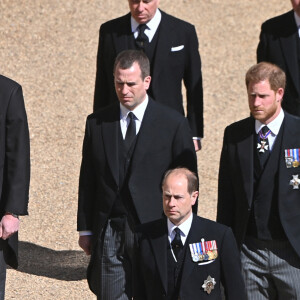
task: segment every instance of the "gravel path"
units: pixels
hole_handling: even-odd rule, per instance
[[[78,178],[81,156],[81,148],[86,117],[92,108],[99,24],[128,12],[127,0],[120,1],[68,0],[64,1],[52,0],[0,0],[0,73],[19,82],[23,87],[30,129],[32,174],[30,193],[29,216],[22,218],[20,237],[20,267],[18,271],[8,269],[6,294],[8,299],[96,299],[89,290],[85,278],[85,271],[88,260],[77,245],[76,218]],[[248,111],[244,79],[245,72],[255,61],[255,54],[261,23],[266,19],[291,9],[290,1],[272,0],[265,1],[205,0],[161,0],[160,8],[171,14],[195,24],[198,35],[203,66],[205,113],[205,138],[203,142],[203,149],[198,156],[199,174],[201,179],[199,214],[211,219],[215,219],[216,210],[218,166],[224,127],[230,123],[247,116]]]

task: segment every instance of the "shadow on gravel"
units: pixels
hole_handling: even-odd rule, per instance
[[[58,251],[43,247],[27,242],[19,241],[19,266],[18,271],[35,275],[67,281],[74,281],[81,280],[86,278],[86,269],[88,264],[89,258],[83,251],[76,251],[72,250]]]

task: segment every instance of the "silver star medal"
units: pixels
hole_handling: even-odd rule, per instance
[[[298,176],[300,175],[296,174],[298,175],[292,175],[293,177],[292,181],[291,179],[289,184],[293,186],[293,189],[299,189],[300,182],[300,178]]]
[[[204,285],[203,283],[202,287],[206,293],[207,292],[209,294],[210,294],[212,290],[213,290],[216,283],[215,279],[213,278],[209,275],[207,279],[205,280],[204,281]]]
[[[257,143],[257,149],[260,149],[259,152],[263,152],[263,153],[268,150],[269,145],[266,145],[266,141],[261,141],[261,145],[260,143]]]

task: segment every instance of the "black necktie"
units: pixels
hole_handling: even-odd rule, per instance
[[[130,118],[130,121],[128,126],[127,129],[124,142],[127,149],[129,149],[136,135],[136,130],[135,117],[133,113],[131,112],[129,112],[127,117]]]
[[[148,43],[149,42],[148,37],[145,33],[145,30],[148,28],[146,24],[141,24],[138,26],[139,32],[138,36],[135,41],[137,46],[139,50],[141,50],[145,51],[145,48]]]
[[[180,230],[177,226],[174,230],[176,234],[172,242],[171,243],[172,248],[175,256],[178,262],[178,258],[181,250],[182,250],[183,246],[180,233]]]
[[[262,167],[264,167],[265,164],[269,156],[270,152],[269,146],[268,137],[271,132],[267,126],[263,126],[265,127],[262,127],[258,134],[258,139],[257,148],[260,161]]]

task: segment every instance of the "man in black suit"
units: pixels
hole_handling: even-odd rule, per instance
[[[235,239],[230,228],[206,219],[199,217],[192,213],[192,207],[198,196],[198,184],[197,175],[185,168],[176,168],[166,172],[162,183],[164,212],[167,217],[140,226],[137,231],[137,236],[139,247],[139,255],[140,277],[139,291],[134,299],[148,300],[173,299],[221,299],[221,282],[224,287],[226,299],[235,300],[245,300],[245,293],[243,280],[240,267],[240,258]]]
[[[151,81],[149,60],[142,51],[132,50],[127,50],[120,53],[116,59],[114,70],[116,92],[120,103],[115,103],[91,115],[87,119],[79,186],[78,223],[78,230],[82,232],[78,242],[86,253],[92,255],[88,271],[88,280],[91,290],[101,299],[131,299],[135,282],[135,252],[133,232],[137,224],[144,223],[159,218],[163,211],[160,199],[161,195],[160,184],[164,173],[168,168],[181,165],[188,167],[196,172],[197,168],[196,156],[187,120],[177,112],[156,102],[149,97],[146,92]],[[197,212],[197,205],[193,207]]]
[[[262,24],[259,44],[257,50],[257,61],[260,62],[265,61],[276,64],[286,72],[287,82],[284,96],[282,104],[283,109],[287,112],[294,115],[300,116],[300,0],[291,0],[293,8],[294,9],[284,14],[268,20]]]
[[[285,112],[281,107],[285,84],[285,74],[278,66],[269,63],[263,62],[250,68],[246,75],[246,82],[249,106],[252,116],[232,124],[225,129],[223,147],[221,157],[219,175],[219,189],[217,221],[231,227],[241,250],[241,258],[246,288],[249,299],[300,299],[300,188],[299,152],[300,144],[300,119]]]
[[[117,97],[114,89],[113,70],[114,61],[117,54],[126,49],[142,49],[147,55],[151,63],[151,73],[152,81],[148,93],[153,99],[174,109],[184,115],[182,92],[182,79],[184,82],[187,93],[187,117],[191,128],[196,151],[201,149],[201,139],[203,135],[203,100],[201,62],[198,50],[198,40],[194,26],[165,13],[158,9],[159,0],[128,0],[130,11],[127,15],[109,21],[101,25],[97,61],[97,67],[94,102],[94,111],[113,102],[117,102]]]
[[[18,262],[17,258],[18,252],[18,243],[19,215],[27,215],[28,198],[30,174],[30,159],[29,134],[26,114],[21,86],[17,83],[5,77],[0,75],[0,157],[0,251],[0,299],[4,299],[5,290],[6,268],[6,263],[14,268],[18,268]]]

